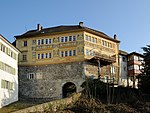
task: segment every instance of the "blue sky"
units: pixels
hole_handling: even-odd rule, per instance
[[[61,25],[75,25],[82,21],[83,21],[85,26],[101,31],[105,33],[111,37],[116,33],[119,41],[121,41],[120,45],[120,49],[130,52],[134,51],[138,52],[142,52],[141,47],[145,46],[150,44],[150,0],[23,0],[0,0],[0,34],[7,38],[10,42],[14,41],[14,36],[21,34],[27,31],[27,30],[36,29],[37,24],[40,23],[44,28]]]

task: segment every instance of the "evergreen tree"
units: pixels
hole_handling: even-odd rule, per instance
[[[148,46],[142,48],[144,52],[143,54],[144,56],[144,64],[143,62],[144,69],[142,71],[142,76],[140,77],[139,88],[142,92],[150,94],[150,45],[146,45]]]

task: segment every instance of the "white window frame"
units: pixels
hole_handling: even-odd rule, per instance
[[[36,78],[36,74],[34,73],[29,73],[27,76],[28,79],[31,80]]]

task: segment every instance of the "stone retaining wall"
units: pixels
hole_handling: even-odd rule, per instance
[[[57,109],[62,109],[66,107],[67,105],[72,104],[78,100],[81,95],[81,93],[76,93],[74,94],[70,97],[54,101],[38,105],[24,109],[17,111],[11,113],[28,113],[37,112],[48,111],[52,110],[50,111],[57,111]]]

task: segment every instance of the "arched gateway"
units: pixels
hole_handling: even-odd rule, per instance
[[[75,84],[71,82],[68,82],[64,84],[62,88],[62,97],[64,98],[75,92],[76,92],[76,85]]]

